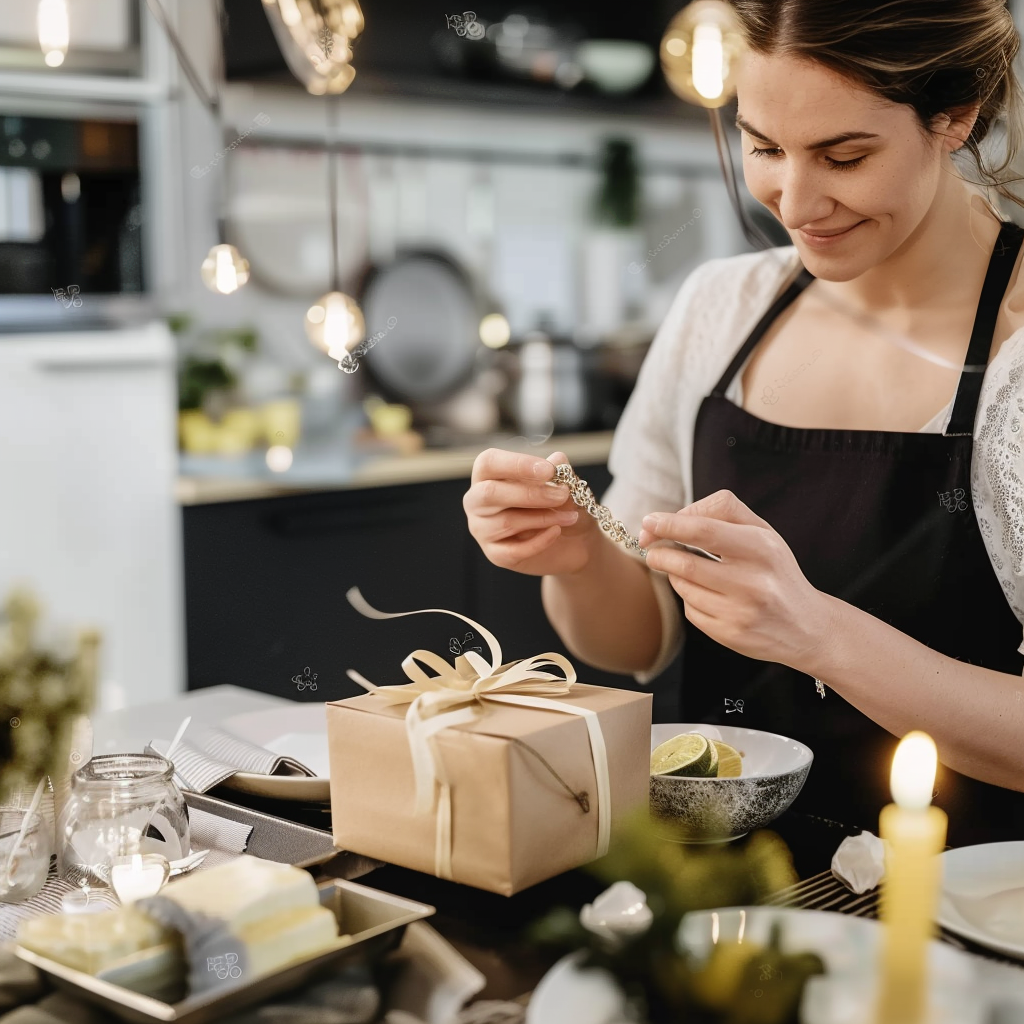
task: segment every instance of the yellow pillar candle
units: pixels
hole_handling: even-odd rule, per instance
[[[933,935],[941,873],[940,854],[945,844],[948,817],[941,809],[930,806],[938,757],[933,739],[918,730],[904,736],[892,761],[891,790],[895,803],[883,808],[880,818],[880,837],[886,841],[886,870],[881,892],[881,915],[884,925],[880,997],[877,1024],[923,1024],[928,1018],[928,946]]]

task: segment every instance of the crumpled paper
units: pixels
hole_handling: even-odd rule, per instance
[[[587,904],[580,910],[580,922],[584,928],[598,935],[613,947],[621,946],[631,938],[646,933],[653,920],[653,914],[647,904],[645,893],[629,881],[618,881],[595,899],[593,904]]]
[[[879,884],[885,873],[885,844],[883,840],[869,831],[865,831],[858,835],[844,839],[838,848],[831,862],[832,875],[855,893],[860,894],[874,888]]]

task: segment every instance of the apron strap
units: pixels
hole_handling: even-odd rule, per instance
[[[795,300],[798,295],[816,278],[802,266],[800,272],[790,285],[775,301],[758,323],[725,371],[711,394],[715,397],[723,397],[732,379],[778,315]]]
[[[1024,229],[1008,221],[1002,224],[990,261],[983,287],[964,368],[962,372],[950,421],[944,436],[972,436],[985,371],[975,368],[987,366],[999,312],[1024,236]]]

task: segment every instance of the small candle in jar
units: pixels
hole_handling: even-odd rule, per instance
[[[66,894],[62,898],[61,904],[63,913],[68,914],[83,914],[100,913],[108,909],[101,901],[90,902],[90,888],[86,886],[80,890],[76,890]]]
[[[166,858],[158,854],[136,854],[115,859],[112,864],[110,875],[111,885],[122,903],[128,903],[157,894],[169,878],[170,866]]]

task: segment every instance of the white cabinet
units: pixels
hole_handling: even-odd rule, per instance
[[[30,584],[47,608],[47,620],[72,626],[96,625],[104,635],[99,702],[103,710],[168,699],[184,689],[182,566],[180,516],[173,491],[177,467],[175,354],[172,337],[163,323],[130,328],[62,334],[0,335],[0,596],[17,580]]]

